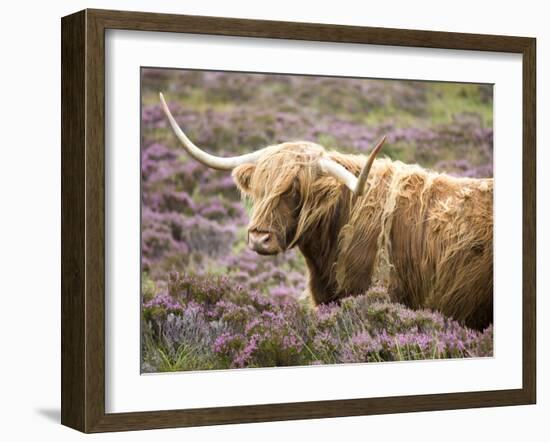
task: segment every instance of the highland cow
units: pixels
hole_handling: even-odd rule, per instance
[[[267,147],[251,153],[229,158],[221,158],[206,153],[193,144],[179,128],[161,94],[163,108],[175,133],[190,156],[211,168],[231,171],[236,184],[244,196],[252,201],[253,207],[248,230],[248,245],[261,255],[273,255],[297,246],[305,258],[309,272],[307,295],[317,305],[364,293],[374,284],[387,287],[392,299],[413,308],[427,308],[437,310],[473,328],[481,329],[493,322],[493,179],[460,178],[387,159],[374,159],[385,139],[377,145],[368,158],[326,151],[322,146],[308,142],[289,142]]]

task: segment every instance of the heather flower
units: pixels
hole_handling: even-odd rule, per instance
[[[212,348],[214,352],[223,354],[228,353],[232,351],[241,347],[242,343],[242,336],[232,334],[228,332],[223,332],[222,334],[215,338]]]
[[[343,362],[368,362],[376,359],[376,353],[382,349],[382,344],[379,339],[373,338],[368,332],[364,331],[356,334],[351,337],[348,342],[344,344],[341,357]]]

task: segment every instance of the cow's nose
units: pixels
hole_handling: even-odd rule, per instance
[[[273,233],[265,231],[251,230],[248,234],[248,244],[251,249],[260,254],[274,254],[278,252],[278,245],[276,237]]]

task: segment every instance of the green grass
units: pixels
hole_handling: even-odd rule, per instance
[[[487,127],[492,126],[493,116],[493,107],[492,100],[484,102],[480,93],[480,86],[475,84],[462,84],[458,87],[453,83],[434,83],[428,90],[428,105],[430,118],[426,121],[431,124],[440,124],[451,123],[455,114],[466,113],[476,114],[480,116],[482,121],[482,126]]]

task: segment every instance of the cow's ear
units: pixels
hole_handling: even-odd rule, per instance
[[[237,166],[232,173],[233,178],[240,190],[244,193],[250,193],[250,187],[251,179],[255,169],[255,165],[251,163],[248,163]]]

